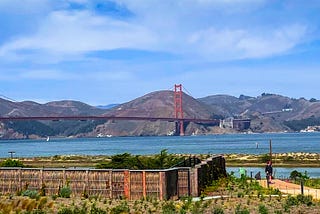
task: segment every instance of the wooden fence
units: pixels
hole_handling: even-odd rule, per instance
[[[178,167],[162,170],[129,170],[99,169],[88,169],[70,168],[66,169],[38,168],[8,168],[6,167],[0,168],[0,194],[13,194],[28,189],[30,190],[45,191],[46,195],[57,195],[63,186],[69,186],[72,192],[72,196],[81,196],[85,195],[92,196],[101,196],[114,199],[121,198],[126,198],[132,200],[144,198],[173,199],[185,196],[199,196],[203,188],[219,177],[226,175],[225,160],[222,156],[214,156],[192,167]]]

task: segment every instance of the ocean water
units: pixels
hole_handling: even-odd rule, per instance
[[[30,140],[0,140],[0,157],[9,157],[12,150],[14,157],[37,157],[42,156],[65,155],[79,154],[84,155],[112,155],[121,153],[142,154],[154,154],[159,153],[162,149],[167,149],[169,153],[196,154],[227,154],[231,153],[254,154],[264,154],[269,153],[269,142],[271,139],[273,153],[303,152],[320,153],[320,133],[275,133],[270,134],[231,134],[217,135],[195,136],[175,136],[153,137],[120,137],[98,138],[58,138],[56,139],[52,138],[47,143],[46,139]]]
[[[304,174],[306,173],[310,178],[320,178],[320,169],[318,168],[298,167],[278,167],[274,164],[273,169],[275,178],[282,179],[287,179],[290,177],[290,173],[295,170]],[[251,173],[253,178],[259,171],[261,175],[261,178],[265,178],[265,170],[263,166],[261,167],[244,167],[247,173],[247,176],[251,177]],[[236,177],[240,177],[239,168],[240,167],[227,167],[227,172],[229,173],[233,172]]]

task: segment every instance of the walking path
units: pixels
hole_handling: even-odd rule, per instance
[[[291,183],[276,179],[274,179],[273,181],[272,179],[272,184],[269,184],[269,186],[275,189],[279,189],[282,192],[286,194],[290,194],[295,195],[301,194],[301,186],[296,184]],[[304,195],[312,195],[314,199],[320,199],[320,189],[316,189],[304,186]],[[265,180],[259,180],[260,185],[264,186],[262,187],[267,187],[267,181]]]

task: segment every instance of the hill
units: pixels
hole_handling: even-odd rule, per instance
[[[320,124],[320,102],[314,99],[308,100],[302,98],[296,99],[274,94],[267,94],[265,93],[257,97],[251,97],[243,95],[237,97],[226,95],[214,95],[196,99],[186,94],[183,94],[183,109],[185,118],[218,119],[238,118],[241,119],[251,119],[251,128],[245,131],[254,132],[272,132],[299,131],[311,125],[315,126]],[[48,136],[60,136],[64,137],[69,136],[79,137],[114,136],[139,136],[162,135],[171,135],[175,133],[175,125],[173,122],[155,121],[23,121],[15,122],[0,123],[0,136],[5,139],[10,138],[36,138]],[[109,109],[103,109],[91,106],[81,102],[68,100],[51,102],[43,104],[30,101],[14,102],[0,98],[0,112],[1,116],[33,116],[82,115],[94,115],[152,117],[174,117],[174,93],[171,91],[156,91],[135,99],[129,102],[117,105]],[[227,127],[210,126],[205,124],[185,123],[185,131],[186,135],[197,134],[228,133],[233,133],[237,131]]]
[[[76,135],[81,133],[90,131],[97,125],[101,123],[101,121],[33,121],[16,121],[12,122],[0,123],[0,137],[5,139],[28,138],[36,138],[50,136],[65,136]],[[62,101],[57,101],[41,104],[32,101],[14,102],[3,99],[0,98],[0,114],[2,117],[29,116],[54,116],[61,115],[59,116],[67,115],[71,116],[76,115],[100,115],[106,112],[106,110],[102,110],[91,106],[81,102],[68,100]]]
[[[172,91],[156,91],[148,94],[126,103],[119,105],[108,112],[104,115],[110,115],[122,117],[128,116],[147,117],[170,117],[174,118],[174,95]],[[117,136],[139,136],[162,135],[172,135],[175,131],[175,122],[155,121],[150,122],[146,121],[108,121],[107,123],[98,126],[91,134],[91,136],[104,136],[108,135]],[[201,118],[206,119],[213,118],[214,114],[207,105],[190,96],[183,94],[183,102],[184,118]],[[190,134],[194,133],[203,134],[211,131],[203,126],[195,124],[187,124],[186,133]]]
[[[220,112],[224,118],[229,117],[251,118],[251,131],[256,132],[272,132],[295,131],[299,131],[303,128],[305,128],[310,125],[320,125],[320,102],[314,99],[308,100],[302,98],[296,99],[274,94],[268,94],[264,93],[260,96],[256,97],[251,97],[240,95],[239,98],[227,95],[218,95],[210,96],[199,99],[201,102],[205,103],[213,108],[216,113],[220,110]]]

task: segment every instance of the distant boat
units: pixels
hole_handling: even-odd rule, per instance
[[[50,137],[48,136],[46,140],[47,142],[50,141]]]

